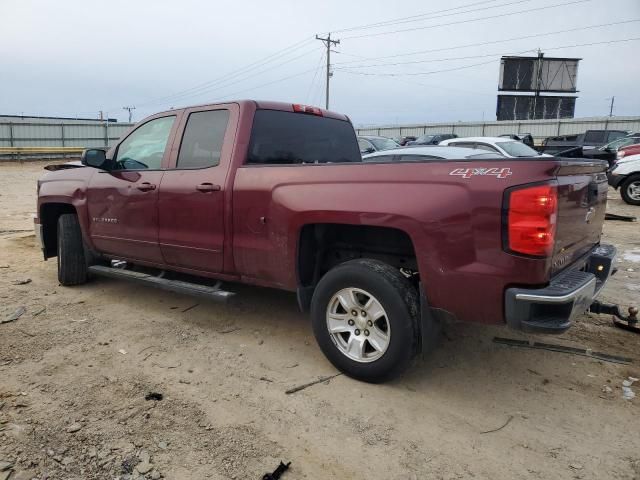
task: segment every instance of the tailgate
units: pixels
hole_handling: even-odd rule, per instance
[[[595,244],[599,243],[605,215],[608,187],[606,173],[607,164],[601,161],[567,160],[563,159],[557,173],[558,189],[558,215],[555,246],[552,261],[552,274],[556,273],[573,263],[590,250]]]

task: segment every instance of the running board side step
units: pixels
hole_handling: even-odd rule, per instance
[[[165,290],[206,298],[213,300],[225,302],[236,294],[234,293],[220,289],[219,286],[208,286],[177,280],[171,280],[152,275],[119,268],[113,268],[99,265],[95,265],[88,268],[89,273],[101,276],[119,279],[126,279],[134,281],[138,283],[154,286]]]

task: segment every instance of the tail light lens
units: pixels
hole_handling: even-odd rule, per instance
[[[507,204],[506,219],[507,246],[509,251],[520,254],[543,257],[551,256],[554,247],[557,218],[557,185],[537,185],[510,190],[506,199]]]
[[[623,150],[618,150],[617,155],[616,153],[616,158],[618,159],[622,159],[625,155],[625,151]]]

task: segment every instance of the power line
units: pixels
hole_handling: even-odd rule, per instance
[[[185,97],[192,96],[199,93],[203,93],[211,87],[220,83],[224,83],[238,76],[265,65],[276,59],[287,55],[304,46],[312,40],[311,38],[306,38],[262,59],[230,72],[224,76],[219,77],[183,90],[180,90],[168,95],[158,97],[142,102],[138,102],[138,106],[149,106],[169,103]],[[481,4],[492,3],[498,0],[486,0],[483,2],[478,2],[438,11],[412,16],[419,17],[430,16],[432,19],[434,14],[436,14],[460,9]],[[379,22],[380,25],[384,25],[407,21],[412,17],[405,17],[392,21]],[[369,27],[365,25],[344,29],[344,31]],[[521,3],[528,0],[520,0],[512,3]],[[466,12],[457,12],[460,13],[468,13]]]
[[[426,75],[438,73],[447,72],[465,69],[489,64],[494,63],[497,59],[491,59],[493,60],[478,63],[445,69],[437,70],[426,72],[398,73],[383,73],[363,72],[352,70],[342,70],[346,73],[368,76],[384,76],[388,77],[405,76],[409,76]],[[528,50],[521,53],[525,53],[531,50]]]
[[[344,40],[351,39],[355,39],[376,36],[387,35],[434,28],[438,27],[455,25],[491,19],[500,18],[527,13],[577,4],[588,2],[592,0],[574,0],[574,1],[558,4],[551,5],[513,12],[482,17],[432,25],[391,31],[371,33],[351,36],[343,37]]]
[[[392,77],[399,76],[406,76],[427,75],[464,69],[484,65],[495,62],[495,58],[490,61],[456,67],[445,69],[422,72],[398,73],[382,73],[362,72],[344,69],[343,72],[348,73],[369,76],[388,76]],[[567,45],[563,46],[542,48],[544,50],[554,50],[579,47],[627,42],[640,40],[640,36],[634,38],[620,39],[616,40],[579,44]],[[517,55],[531,51],[532,50],[526,50],[515,54]]]
[[[293,44],[250,64],[232,71],[224,75],[186,89],[175,92],[171,94],[151,99],[145,102],[139,102],[139,106],[155,104],[166,99],[168,103],[176,97],[212,86],[218,83],[226,81],[260,67],[271,62],[276,59],[286,56],[294,51],[298,50],[307,44],[312,42],[313,39],[309,37]]]
[[[276,80],[245,89],[227,94],[225,96],[219,97],[212,99],[212,102],[218,101],[224,99],[243,93],[260,88],[284,81],[289,79],[298,77],[316,70],[317,69],[313,68],[298,73],[280,78]]]
[[[357,65],[349,67],[337,67],[336,70],[345,71],[358,68],[371,68],[383,66],[392,66],[416,64],[461,60],[465,60],[479,58],[501,56],[510,54],[508,53],[490,53],[492,54],[472,55],[460,57],[449,57],[405,62],[389,63],[384,63],[365,65]],[[523,52],[524,53],[532,51],[536,51],[536,49],[530,49]]]
[[[491,8],[497,8],[527,2],[532,0],[520,0],[496,6],[485,6],[489,3],[493,3],[499,0],[487,0],[436,11],[433,11],[422,14],[413,15],[371,24],[367,24],[333,31],[336,32],[334,33],[375,28],[399,24],[409,23],[436,18],[440,18],[448,16],[464,14],[480,10],[485,10]],[[468,11],[451,13],[444,15],[437,15],[439,14],[474,6],[483,5],[483,8]]]
[[[320,56],[313,78],[306,95],[305,98],[305,102],[308,102],[310,98],[310,95],[312,91],[319,71],[321,67],[322,62],[324,58],[325,53],[324,50]]]
[[[432,59],[410,61],[406,62],[386,63],[363,65],[356,65],[352,67],[339,67],[335,70],[345,71],[356,68],[371,68],[383,66],[392,66],[417,64],[448,61],[463,60],[477,58],[502,56],[511,54],[508,52],[503,52],[501,53],[495,53],[479,55],[474,55],[459,57],[451,57]],[[586,44],[577,44],[546,48],[543,50],[550,50],[595,45],[592,43],[588,43]],[[624,41],[631,41],[635,40],[634,38],[630,39],[617,40],[604,42],[605,43],[614,43]],[[524,52],[535,51],[538,49],[531,49]],[[599,44],[601,42],[596,42],[595,44]]]
[[[162,105],[178,101],[182,101],[188,98],[201,95],[212,90],[217,91],[247,80],[284,65],[299,59],[306,57],[316,49],[314,48],[311,50],[306,51],[300,55],[291,58],[277,64],[273,65],[240,78],[229,78],[228,81],[224,81],[204,87],[192,91],[174,95],[173,97],[155,102],[148,102],[140,104],[145,106]]]
[[[309,43],[312,39],[306,38],[262,59],[235,70],[228,74],[177,92],[163,96],[158,97],[142,102],[138,102],[138,106],[149,106],[169,103],[190,96],[207,91],[209,88],[222,82],[226,82],[238,76],[265,65],[276,59],[287,55]],[[396,23],[405,23],[413,17],[417,18],[427,16],[431,18],[438,18],[437,14],[463,9],[481,4],[492,3],[498,0],[486,0],[483,2],[477,2],[447,9],[387,21],[372,25],[363,25],[340,30],[343,31],[367,28],[377,25],[390,25]],[[500,5],[498,7],[525,2],[531,0],[518,0],[518,1]],[[468,13],[470,12],[456,12],[456,14]],[[483,9],[490,8],[497,8],[495,7],[487,7]]]
[[[340,52],[344,55],[362,58],[362,60],[356,60],[340,62],[335,62],[334,65],[342,65],[356,63],[361,63],[366,60],[380,60],[408,56],[419,55],[429,53],[481,46],[534,38],[552,35],[568,33],[579,31],[631,23],[640,22],[640,18],[615,22],[584,26],[570,29],[566,29],[542,33],[504,39],[489,41],[432,49],[423,50],[405,53],[376,57],[366,57]]]

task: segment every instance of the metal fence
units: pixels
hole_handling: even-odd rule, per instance
[[[356,128],[358,135],[379,135],[387,137],[416,136],[432,133],[453,133],[460,137],[477,136],[498,136],[504,134],[518,134],[530,133],[538,144],[547,137],[582,133],[587,130],[627,130],[635,132],[640,132],[640,116],[627,116],[623,117],[596,117],[554,120],[501,121],[475,122],[437,123],[364,127]]]
[[[71,121],[65,122],[55,121],[0,121],[0,147],[93,147],[112,146],[133,124],[128,123],[110,122],[77,122]]]

